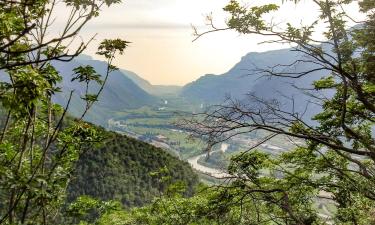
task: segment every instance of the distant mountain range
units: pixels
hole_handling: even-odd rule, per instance
[[[144,79],[137,74],[131,71],[124,69],[120,69],[119,71],[126,77],[132,81],[142,89],[146,92],[151,95],[158,96],[175,95],[179,93],[182,88],[182,86],[172,85],[153,85],[148,81]],[[90,56],[86,55],[82,55],[78,56],[75,60],[83,64],[89,65],[93,64],[102,63],[105,63],[101,61],[95,60]]]
[[[319,71],[299,79],[274,77],[268,77],[258,71],[261,69],[266,69],[276,65],[287,65],[303,57],[301,54],[290,49],[283,49],[258,53],[250,53],[246,55],[229,71],[221,75],[208,74],[195,81],[188,84],[183,87],[175,86],[153,85],[133,72],[127,70],[121,69],[112,73],[100,98],[86,118],[88,121],[105,126],[106,122],[114,113],[128,109],[139,108],[143,106],[157,106],[162,103],[166,96],[172,96],[182,98],[194,104],[199,104],[208,105],[222,103],[227,96],[241,100],[246,99],[246,95],[251,93],[264,99],[277,99],[285,109],[291,109],[293,106],[296,111],[304,111],[306,106],[311,98],[295,87],[306,88],[310,88],[313,81],[323,76],[327,75],[325,71]],[[94,67],[98,73],[104,74],[106,66],[105,62],[95,60],[88,56],[83,55],[68,63],[55,62],[55,66],[65,78],[62,84],[63,93],[56,96],[55,101],[64,106],[66,103],[69,90],[76,89],[70,110],[73,115],[79,115],[83,108],[82,101],[78,96],[83,95],[84,87],[76,82],[71,82],[72,69],[80,65],[90,65]],[[301,63],[288,68],[280,67],[283,72],[299,72],[308,70],[314,68],[314,64]],[[310,106],[308,116],[315,114],[320,108],[316,106]],[[294,98],[294,103],[290,102],[290,98]],[[92,88],[93,91],[98,88],[97,86]]]
[[[181,86],[171,85],[153,85],[148,81],[140,77],[140,76],[133,72],[127,70],[121,69],[120,71],[126,76],[139,86],[141,88],[149,94],[161,97],[168,96],[173,95],[171,96],[178,95],[182,88]]]
[[[197,80],[186,85],[181,91],[180,96],[186,99],[206,105],[221,103],[228,97],[243,100],[247,99],[246,95],[250,93],[258,97],[269,100],[273,99],[278,101],[285,109],[290,110],[294,107],[294,111],[303,112],[309,101],[313,100],[309,96],[304,94],[300,89],[310,89],[313,81],[329,74],[325,71],[318,71],[298,79],[279,77],[273,77],[265,76],[265,73],[261,73],[260,70],[269,69],[276,65],[288,65],[299,59],[305,57],[301,54],[291,49],[283,49],[258,53],[250,53],[243,57],[240,62],[235,65],[231,70],[221,75],[215,75],[209,74],[202,77]],[[314,64],[301,63],[288,67],[280,67],[274,69],[285,72],[301,72],[316,68]],[[316,105],[310,104],[306,116],[307,119],[320,110]],[[294,105],[292,106],[291,98],[294,98]]]
[[[106,121],[116,112],[128,109],[139,108],[146,105],[151,106],[156,105],[162,100],[148,93],[136,84],[125,74],[121,71],[116,71],[111,73],[109,78],[102,93],[99,97],[99,101],[92,108],[87,115],[86,120],[101,125],[105,125]],[[106,63],[83,56],[76,59],[68,63],[64,62],[54,62],[54,65],[63,77],[63,81],[61,85],[62,93],[57,94],[54,99],[55,102],[65,106],[67,102],[70,91],[74,89],[74,93],[69,111],[73,116],[79,116],[84,109],[84,104],[80,97],[84,95],[85,88],[83,84],[71,81],[73,69],[81,65],[92,65],[98,73],[102,75],[105,74],[106,68]],[[95,94],[99,87],[98,85],[94,85],[89,90]]]

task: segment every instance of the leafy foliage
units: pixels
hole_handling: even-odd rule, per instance
[[[102,139],[102,131],[83,121],[85,114],[93,105],[104,86],[110,72],[114,70],[112,61],[116,53],[123,53],[126,47],[121,40],[105,40],[100,47],[100,51],[107,51],[107,71],[105,80],[101,81],[99,76],[92,67],[81,67],[75,69],[76,75],[73,79],[86,84],[86,93],[83,97],[86,105],[85,110],[81,117],[73,121],[67,122],[65,117],[70,104],[72,93],[67,104],[64,108],[52,102],[52,97],[61,90],[57,86],[62,80],[61,76],[52,64],[53,60],[65,62],[71,60],[80,54],[86,47],[88,43],[80,42],[77,49],[70,49],[62,44],[73,42],[81,29],[90,19],[99,15],[102,6],[109,6],[120,1],[116,0],[97,1],[85,0],[48,1],[50,0],[12,1],[5,0],[0,2],[0,71],[5,77],[0,87],[0,103],[3,111],[0,138],[0,224],[52,224],[58,221],[58,217],[61,207],[65,203],[66,191],[72,172],[80,155],[87,150],[96,146]],[[65,6],[70,13],[61,34],[55,35],[49,35],[53,20],[53,16],[58,4]],[[89,93],[88,87],[91,80],[101,85],[98,93]],[[106,43],[117,43],[109,47]]]

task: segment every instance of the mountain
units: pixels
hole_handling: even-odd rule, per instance
[[[105,126],[107,121],[115,112],[127,109],[133,109],[145,106],[150,106],[157,105],[160,100],[156,97],[146,92],[119,70],[111,73],[103,91],[99,97],[99,101],[94,104],[85,118],[88,121]],[[71,80],[73,72],[73,69],[81,65],[92,65],[98,73],[102,75],[105,74],[106,68],[106,63],[102,61],[94,60],[86,56],[82,56],[77,59],[73,60],[69,63],[65,62],[54,62],[53,64],[63,77],[63,81],[61,85],[62,93],[57,94],[54,98],[55,102],[63,106],[65,106],[69,97],[70,91],[74,89],[74,92],[69,111],[73,116],[78,116],[84,111],[84,105],[82,99],[79,97],[84,95],[85,89],[84,85],[77,82],[72,82]],[[90,92],[96,93],[99,88],[99,85],[94,85],[90,88]]]
[[[265,69],[269,69],[277,65],[287,65],[304,57],[302,54],[291,49],[276,50],[258,53],[254,52],[242,57],[241,61],[234,66],[231,70],[221,75],[216,75],[208,74],[185,86],[181,92],[180,96],[195,102],[211,105],[223,102],[227,96],[241,100],[246,100],[246,95],[250,93],[264,99],[274,99],[280,102],[283,107],[290,110],[293,106],[295,110],[300,112],[304,110],[311,98],[301,92],[300,88],[310,88],[313,81],[327,75],[325,71],[318,71],[298,79],[279,77],[270,77],[258,71]],[[293,72],[301,72],[316,68],[314,64],[300,63],[289,67],[276,67],[274,71]],[[314,114],[318,110],[316,106],[309,105],[309,113]],[[294,106],[291,100],[292,97],[294,100]]]
[[[182,88],[181,86],[169,85],[153,85],[148,81],[140,77],[140,76],[133,72],[126,70],[121,69],[123,70],[120,71],[135,83],[141,88],[149,94],[162,97],[163,96],[174,95],[178,95]]]
[[[163,96],[174,95],[178,95],[182,88],[181,86],[173,85],[153,85],[148,81],[144,79],[137,74],[131,71],[123,69],[120,69],[120,72],[124,75],[131,80],[142,89],[151,95],[163,97]],[[87,55],[81,54],[75,59],[77,60],[84,64],[90,64],[90,62],[95,61],[92,57]]]
[[[164,93],[174,93],[183,87],[175,86],[153,85],[148,81],[142,78],[137,74],[131,71],[123,69],[119,69],[118,73],[126,78],[127,82],[131,81],[149,95],[155,96],[159,96],[163,94]],[[92,64],[96,65],[98,62],[102,64],[106,62],[95,60],[90,56],[86,55],[80,55],[76,60],[82,64],[88,65],[92,65]]]
[[[140,206],[151,202],[153,198],[163,193],[166,189],[166,184],[157,181],[161,178],[151,176],[151,173],[159,171],[164,168],[168,168],[168,172],[162,176],[169,176],[171,183],[182,181],[187,185],[187,190],[186,195],[189,196],[193,193],[195,186],[199,183],[198,178],[188,163],[182,161],[163,150],[143,142],[112,132],[103,131],[106,135],[105,141],[98,147],[85,152],[80,158],[76,165],[75,172],[68,188],[68,200],[71,201],[81,195],[86,195],[103,200],[118,200],[128,207],[135,206]]]

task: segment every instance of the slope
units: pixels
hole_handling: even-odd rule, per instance
[[[106,132],[107,137],[101,147],[93,149],[81,155],[76,167],[74,178],[70,184],[68,190],[68,199],[72,200],[81,195],[87,195],[104,200],[117,200],[123,203],[124,206],[139,206],[151,202],[151,200],[165,190],[166,185],[158,181],[159,178],[152,177],[150,173],[158,171],[163,168],[167,168],[169,172],[164,176],[170,176],[170,182],[183,181],[187,184],[188,190],[187,195],[192,194],[194,188],[198,181],[197,175],[193,171],[187,162],[183,162],[167,153],[163,150],[143,142],[112,132]]]
[[[290,110],[293,106],[296,111],[304,111],[306,107],[310,107],[308,111],[312,115],[319,109],[308,102],[312,99],[300,89],[307,89],[311,88],[312,81],[326,75],[326,71],[318,71],[302,77],[298,79],[281,77],[270,77],[260,70],[270,69],[277,65],[288,65],[295,61],[303,58],[302,54],[290,49],[277,50],[259,53],[250,53],[243,57],[240,62],[235,65],[231,70],[224,74],[220,75],[206,75],[187,85],[183,89],[180,96],[191,101],[210,105],[223,102],[227,96],[242,100],[246,100],[248,93],[264,99],[274,99],[280,102],[283,107]],[[272,69],[276,71],[289,72],[300,72],[312,69],[316,66],[308,63],[300,63],[289,67],[281,66]]]
[[[157,104],[159,100],[158,98],[149,94],[139,87],[130,79],[120,71],[112,72],[102,93],[99,98],[99,100],[93,107],[85,119],[96,124],[105,126],[107,121],[115,112],[127,109],[139,108],[146,105],[151,106]],[[71,90],[74,90],[74,92],[69,112],[74,116],[79,116],[84,108],[80,96],[84,95],[84,86],[76,82],[71,82],[72,74],[73,74],[72,70],[81,65],[92,65],[99,74],[105,74],[106,66],[105,62],[95,60],[79,58],[68,63],[64,62],[54,62],[54,65],[63,77],[63,81],[61,85],[62,93],[57,94],[54,99],[55,102],[61,105],[65,106],[67,102],[68,97]],[[93,92],[95,92],[99,89],[97,85],[89,89]]]
[[[140,77],[140,76],[133,72],[126,70],[121,69],[123,70],[120,71],[135,83],[141,88],[148,93],[152,95],[163,97],[163,96],[178,95],[182,88],[181,86],[171,85],[153,85],[148,81]]]

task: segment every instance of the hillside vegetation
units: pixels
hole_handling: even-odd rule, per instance
[[[100,147],[88,151],[81,155],[75,170],[72,181],[69,186],[68,191],[69,200],[73,200],[79,196],[86,195],[103,200],[115,200],[120,201],[126,207],[139,206],[149,202],[164,192],[167,186],[165,183],[157,181],[161,178],[154,175],[163,170],[163,176],[168,177],[168,182],[174,183],[178,181],[184,182],[187,186],[186,196],[192,195],[194,187],[198,182],[197,176],[186,162],[183,162],[167,153],[163,150],[143,142],[112,132],[106,132],[107,138]]]

